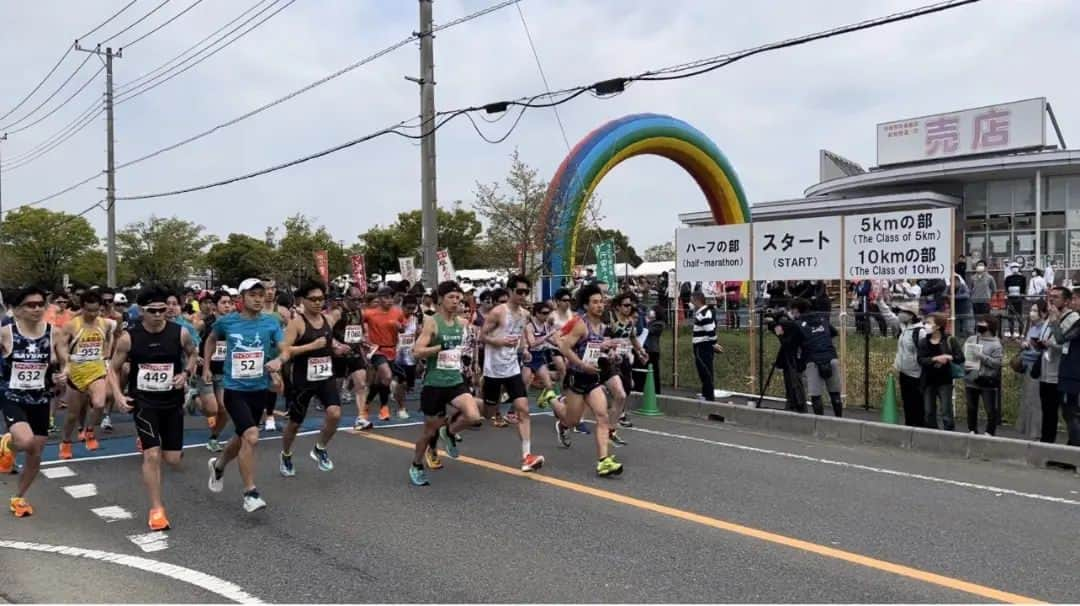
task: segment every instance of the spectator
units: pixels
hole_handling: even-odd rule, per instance
[[[828,293],[827,286],[824,280],[819,280],[814,282],[811,292],[811,307],[814,312],[830,314],[832,310],[832,303]]]
[[[766,289],[768,296],[768,306],[774,309],[785,309],[788,307],[789,299],[787,292],[787,287],[784,281],[774,281],[769,283]]]
[[[1011,263],[1004,281],[1007,299],[1006,317],[1009,329],[1002,332],[1002,336],[1019,336],[1022,325],[1021,319],[1023,311],[1024,296],[1027,290],[1027,279],[1019,270],[1019,264]]]
[[[1051,287],[1048,296],[1048,317],[1040,340],[1044,346],[1040,372],[1040,387],[1041,421],[1040,442],[1055,443],[1057,432],[1058,416],[1064,401],[1064,397],[1058,388],[1060,366],[1064,343],[1063,337],[1073,331],[1080,317],[1070,309],[1072,292],[1062,287]]]
[[[1041,299],[1034,302],[1029,313],[1029,328],[1026,336],[1021,345],[1021,355],[1023,378],[1021,404],[1015,428],[1025,437],[1034,440],[1040,439],[1041,430],[1040,378],[1044,371],[1042,357],[1046,348],[1044,331],[1047,329],[1048,305],[1045,300]]]
[[[717,325],[715,309],[706,303],[705,295],[699,291],[693,294],[691,302],[693,333],[692,339],[695,365],[701,385],[701,397],[706,401],[714,401],[715,397],[714,378],[714,354],[724,352],[717,342]]]
[[[1004,356],[1002,345],[997,336],[998,323],[991,315],[983,315],[978,318],[976,325],[976,334],[966,340],[964,349],[965,365],[965,391],[967,407],[967,421],[969,433],[978,433],[978,412],[980,398],[985,406],[987,419],[985,432],[993,437],[1000,419],[1001,368]]]
[[[660,338],[666,326],[667,309],[658,304],[647,313],[647,328],[648,333],[644,343],[644,348],[648,356],[649,364],[644,366],[652,365],[656,394],[661,394],[662,384],[660,371],[661,367]],[[644,391],[644,373],[635,373],[635,377],[640,377],[641,384],[639,390],[636,386],[635,391]]]
[[[739,329],[741,325],[739,313],[739,306],[741,299],[741,292],[743,283],[738,281],[725,281],[724,286],[726,301],[726,324],[728,329]]]
[[[918,345],[924,329],[920,319],[920,308],[916,300],[899,302],[897,311],[893,313],[886,301],[878,300],[878,307],[888,323],[899,332],[896,354],[894,360],[894,369],[897,373],[901,398],[904,411],[904,421],[907,426],[924,427],[924,409],[925,405],[921,383],[922,368],[918,361]]]
[[[823,400],[824,391],[829,395],[835,417],[841,417],[843,409],[840,390],[840,366],[833,340],[839,333],[831,325],[827,315],[810,313],[810,303],[804,299],[795,299],[792,303],[792,316],[796,321],[801,331],[801,363],[805,369],[804,374],[807,390],[815,415],[824,415]]]
[[[955,427],[952,402],[954,376],[952,370],[952,363],[959,364],[963,362],[963,354],[955,339],[947,333],[945,329],[948,319],[943,313],[938,312],[929,315],[924,322],[925,334],[919,341],[918,354],[918,361],[922,369],[922,388],[924,400],[924,419],[926,427],[938,429],[937,418],[940,409],[942,424],[944,431],[953,431]]]
[[[1032,270],[1032,277],[1028,285],[1028,290],[1027,294],[1030,299],[1040,299],[1045,297],[1047,289],[1047,282],[1043,275],[1043,271],[1037,267]]]
[[[956,282],[954,299],[956,307],[955,315],[957,324],[956,331],[958,338],[966,338],[972,334],[971,325],[974,321],[970,290],[965,278],[962,269],[966,266],[962,263],[958,263],[956,267],[956,271],[954,275]]]
[[[984,315],[990,313],[990,302],[994,293],[997,289],[995,280],[986,270],[986,263],[980,259],[976,264],[975,269],[976,273],[971,278],[970,284],[972,308],[975,315]]]
[[[782,310],[769,310],[765,313],[769,319],[769,328],[778,338],[780,342],[780,347],[773,366],[782,370],[785,388],[786,410],[805,413],[807,399],[802,377],[804,369],[799,356],[802,334],[796,321]]]
[[[1058,391],[1063,393],[1065,399],[1061,409],[1068,435],[1067,442],[1069,446],[1080,446],[1080,384],[1080,329],[1080,323],[1076,322],[1076,316],[1080,303],[1080,289],[1073,290],[1070,302],[1069,316],[1073,321],[1069,328],[1065,328],[1064,317],[1054,332],[1054,340],[1064,344],[1058,374]],[[1056,426],[1056,414],[1047,420],[1044,410],[1044,439],[1051,423]],[[1053,312],[1050,321],[1054,320]]]

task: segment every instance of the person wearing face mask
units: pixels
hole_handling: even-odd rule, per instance
[[[898,304],[895,314],[885,300],[878,300],[878,307],[890,328],[899,333],[893,368],[897,374],[904,413],[904,421],[907,426],[924,427],[924,399],[921,384],[922,369],[918,360],[918,343],[925,330],[919,318],[919,304],[914,301],[905,301]]]
[[[1023,379],[1020,409],[1015,428],[1026,438],[1036,440],[1040,438],[1042,417],[1039,388],[1043,371],[1041,358],[1046,348],[1044,340],[1044,332],[1047,326],[1048,306],[1046,301],[1041,299],[1034,302],[1029,312],[1029,328],[1023,341],[1020,357],[1022,364]]]
[[[985,431],[989,435],[995,435],[997,426],[1000,421],[1000,411],[1001,369],[1004,356],[1002,345],[997,336],[998,323],[991,315],[983,315],[978,318],[976,325],[976,334],[967,339],[964,346],[965,358],[965,388],[968,430],[973,434],[978,433],[978,411],[980,398],[985,406],[987,419]]]
[[[924,321],[925,335],[919,340],[918,351],[918,361],[922,369],[921,384],[924,400],[924,415],[925,427],[938,428],[937,420],[939,409],[941,414],[942,428],[946,431],[953,431],[955,425],[952,405],[953,385],[954,380],[951,365],[955,363],[959,364],[963,362],[963,353],[958,343],[945,329],[948,319],[943,313],[932,313]]]
[[[1074,321],[1069,329],[1064,329],[1065,319],[1063,318],[1054,330],[1054,340],[1062,344],[1062,355],[1058,372],[1058,391],[1064,395],[1064,402],[1061,407],[1062,415],[1066,425],[1068,437],[1068,446],[1080,446],[1080,322]],[[1080,308],[1080,288],[1073,290],[1069,305],[1071,317],[1075,320]],[[1051,424],[1056,432],[1056,415],[1048,420],[1044,410],[1044,442],[1048,436]],[[1054,319],[1053,313],[1051,319],[1052,323]]]
[[[975,268],[976,274],[971,277],[970,290],[970,296],[973,312],[976,316],[990,313],[990,302],[993,295],[997,288],[995,280],[986,270],[986,263],[980,260],[976,264]]]
[[[1007,296],[1007,315],[1008,331],[1002,334],[1009,336],[1019,336],[1022,325],[1021,321],[1024,296],[1027,290],[1027,279],[1020,271],[1019,263],[1012,263],[1009,267],[1009,272],[1004,281],[1004,285]]]

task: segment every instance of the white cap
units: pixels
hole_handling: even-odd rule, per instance
[[[233,288],[229,287],[225,287],[224,290],[230,294],[230,296],[235,297],[239,295],[240,294],[238,289]]]
[[[256,278],[249,278],[240,283],[238,290],[239,290],[239,293],[244,293],[250,290],[257,288],[265,289],[266,287],[264,283],[260,279]]]
[[[129,303],[128,302],[126,295],[117,292],[114,296],[114,304],[121,304],[125,305]]]

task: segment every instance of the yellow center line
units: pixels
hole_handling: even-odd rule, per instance
[[[1005,603],[1020,604],[1039,604],[1046,603],[1034,598],[1012,593],[886,561],[742,525],[597,488],[544,475],[522,472],[518,469],[489,461],[462,455],[455,461],[561,488],[583,494],[713,528],[881,571],[938,586]],[[370,432],[354,433],[372,440],[409,449],[415,448],[414,443]]]

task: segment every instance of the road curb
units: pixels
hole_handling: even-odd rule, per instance
[[[705,402],[671,395],[657,395],[657,403],[662,411],[670,416],[717,419],[716,414],[726,423],[816,438],[820,440],[849,444],[864,444],[999,463],[1036,466],[1040,468],[1070,466],[1080,474],[1080,448],[1062,445],[956,432],[948,432],[854,419],[796,413],[788,411],[757,408],[725,402]],[[628,405],[630,410],[636,409],[640,403],[640,394],[630,394]]]

